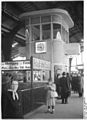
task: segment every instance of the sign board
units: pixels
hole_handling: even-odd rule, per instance
[[[30,68],[30,61],[13,61],[11,62],[2,62],[1,65],[1,70],[29,70]]]
[[[44,70],[42,69],[48,70],[52,69],[50,67],[50,62],[36,58],[33,58],[33,68],[36,69],[40,69]]]
[[[47,43],[45,42],[36,42],[35,45],[35,52],[38,53],[43,53],[47,51]]]
[[[79,55],[80,53],[80,44],[78,43],[68,43],[70,44],[65,44],[64,49],[65,47],[65,54],[68,55]]]

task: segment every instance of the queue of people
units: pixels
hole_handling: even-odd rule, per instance
[[[71,87],[72,85],[72,91],[74,91],[74,93],[78,93],[80,98],[81,96],[82,98],[83,92],[83,87],[84,81],[83,83],[84,79],[84,75],[79,73],[77,74],[78,73],[73,73],[72,76]]]
[[[83,86],[84,82],[83,84],[84,79],[83,81],[84,77],[83,74],[78,73],[77,75],[77,73],[71,74],[63,72],[62,76],[61,78],[59,75],[57,75],[57,79],[55,83],[56,83],[57,91],[60,96],[61,96],[61,79],[63,77],[64,80],[64,77],[67,78],[67,82],[69,87],[67,88],[73,91],[75,92],[73,93],[78,93],[80,98],[83,94]],[[63,75],[64,74],[66,75]]]

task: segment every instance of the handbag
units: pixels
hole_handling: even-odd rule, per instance
[[[56,91],[52,91],[51,93],[51,97],[58,97],[58,95]]]
[[[54,97],[58,97],[58,95],[56,91],[54,91]]]

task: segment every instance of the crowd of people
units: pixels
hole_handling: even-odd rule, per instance
[[[68,73],[63,72],[61,77],[60,78],[58,73],[56,82],[53,82],[52,79],[49,80],[46,87],[47,93],[46,101],[48,110],[48,112],[54,113],[55,109],[55,103],[56,99],[60,97],[62,102],[60,103],[64,104],[68,104],[68,99],[71,94],[71,91],[73,91],[79,94],[79,96],[80,98],[83,94],[83,73],[81,77],[81,74],[77,74],[73,75],[73,74],[71,75]]]
[[[71,74],[63,72],[62,76],[64,74],[64,77],[67,79],[68,85],[70,90],[74,91],[74,93],[78,93],[79,95],[80,98],[83,94],[83,83],[84,85],[83,80],[84,82],[83,78],[84,80],[84,75],[80,73],[73,73]],[[60,77],[59,73],[57,76],[56,82],[55,80],[55,83],[57,87],[57,91],[59,95],[60,97],[61,95],[60,96],[61,93],[61,79],[62,78],[63,80],[64,78]]]

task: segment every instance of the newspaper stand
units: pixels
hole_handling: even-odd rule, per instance
[[[27,71],[26,74],[27,81],[25,83],[23,82],[18,82],[20,83],[18,89],[19,100],[15,100],[15,102],[12,97],[12,94],[9,90],[8,92],[9,87],[7,90],[7,101],[6,103],[3,102],[4,105],[5,103],[5,105],[7,110],[2,111],[2,118],[24,118],[25,115],[29,112],[35,109],[41,105],[44,104],[46,95],[46,91],[44,90],[44,86],[46,83],[50,76],[50,62],[38,59],[39,58],[35,58],[31,56],[30,60],[20,61],[3,62],[2,63],[2,71],[7,72],[8,72],[12,73],[16,71],[16,75],[17,73],[17,71]],[[43,80],[39,81],[37,80],[36,82],[34,79],[34,72],[35,70],[40,71],[45,70],[43,71],[48,71],[48,79],[46,77],[46,79],[44,82]],[[28,75],[29,71],[31,75],[31,76]],[[28,78],[30,77],[30,82]],[[2,97],[2,102],[3,100],[3,99]],[[1,108],[4,109],[5,109],[5,108]],[[41,78],[43,78],[42,76]]]

